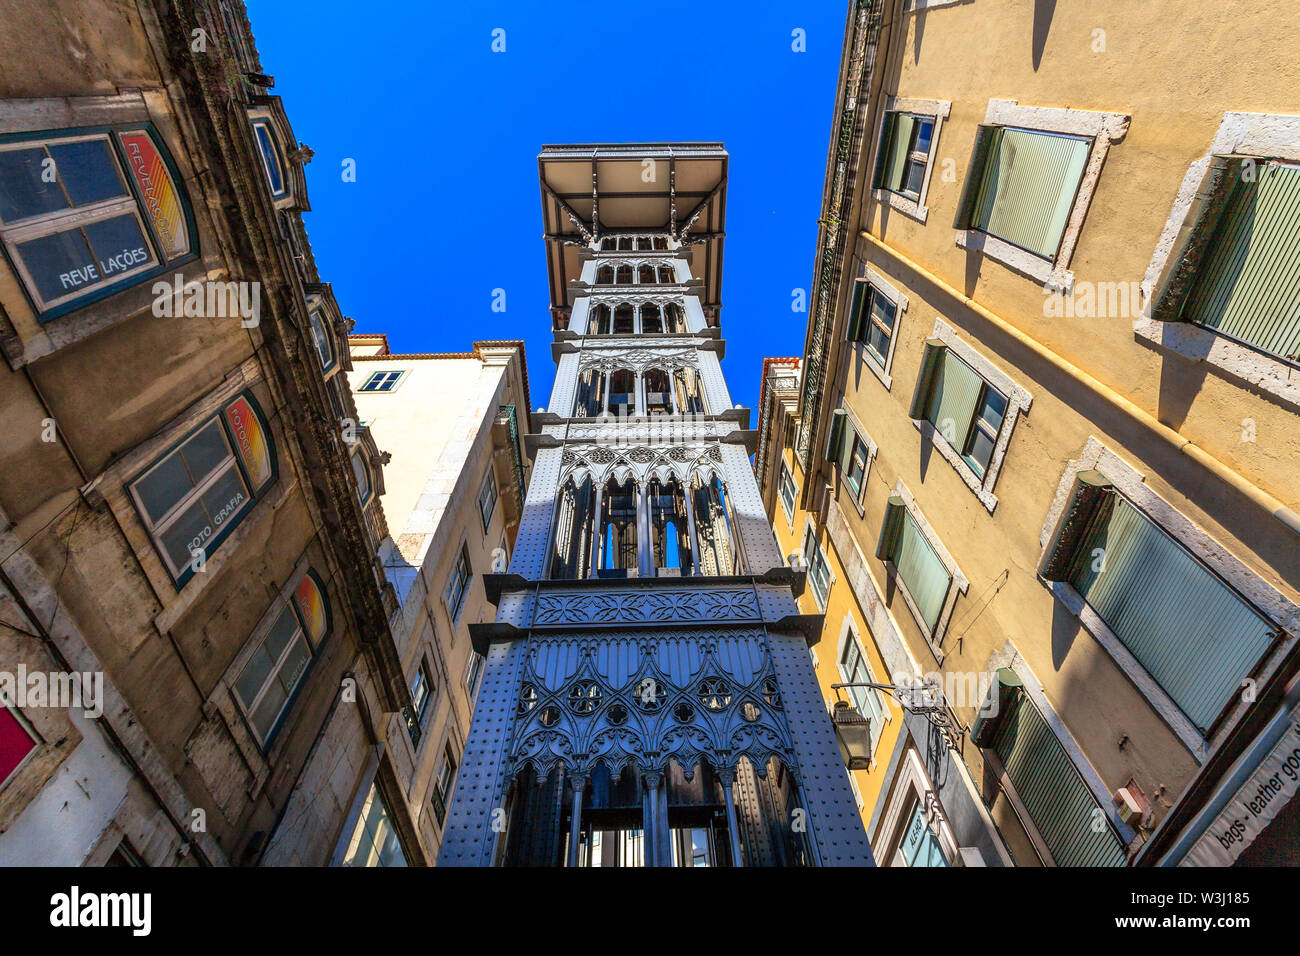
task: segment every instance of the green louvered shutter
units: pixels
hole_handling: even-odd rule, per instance
[[[895,125],[899,114],[895,112],[886,112],[882,125],[882,134],[877,153],[875,169],[873,173],[873,187],[878,189],[885,188],[886,172],[891,157],[891,145],[894,140]]]
[[[905,583],[928,628],[933,631],[938,621],[951,581],[951,576],[911,515],[907,514],[904,518],[899,539],[895,561],[899,578]]]
[[[849,342],[856,342],[861,337],[865,315],[865,307],[869,297],[869,283],[864,277],[854,280],[852,295],[848,317],[846,338]]]
[[[1096,866],[1123,866],[1126,860],[1125,846],[1108,823],[1097,833],[1092,824],[1098,817],[1099,804],[1059,740],[1027,694],[1019,691],[1009,713],[998,723],[993,748],[1057,866],[1065,867]]]
[[[849,467],[857,434],[857,430],[849,420],[846,413],[840,439],[838,462],[840,467],[841,475],[848,475]]]
[[[828,442],[825,459],[829,462],[833,462],[839,459],[841,447],[845,440],[844,435],[846,420],[846,413],[842,408],[832,411]]]
[[[955,450],[961,452],[978,405],[983,381],[968,365],[946,348],[935,370],[926,417]]]
[[[1072,209],[1091,146],[1091,140],[1004,128],[990,163],[973,226],[1049,259],[1054,258]]]
[[[928,407],[929,407],[937,370],[946,352],[946,346],[940,339],[928,339],[925,344],[921,368],[909,410],[909,417],[915,420],[925,419]]]
[[[1083,546],[1071,584],[1201,732],[1209,730],[1274,641],[1275,628],[1160,528],[1123,498],[1113,495],[1113,507]]]
[[[977,130],[970,164],[967,173],[954,222],[954,229],[965,230],[972,228],[979,198],[982,193],[985,177],[1003,131],[1001,127],[989,125],[980,125]]]
[[[906,514],[906,504],[899,495],[891,495],[887,502],[886,512],[876,550],[876,557],[882,561],[892,561],[896,559],[899,543]]]
[[[1300,359],[1300,167],[1270,163],[1258,167],[1254,183],[1238,180],[1199,271],[1199,277],[1185,304],[1184,318],[1284,358]]]
[[[894,191],[900,190],[906,173],[913,130],[916,120],[908,115],[901,114],[897,116],[890,144],[885,175],[885,188]]]

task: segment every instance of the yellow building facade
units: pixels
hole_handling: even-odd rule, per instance
[[[1300,117],[1286,54],[1300,37],[1283,4],[1254,5],[1247,17],[1200,5],[1157,3],[1162,43],[1129,28],[1130,4],[854,2],[847,21],[807,336],[795,398],[765,397],[757,467],[778,536],[811,566],[823,548],[830,577],[819,673],[843,681],[831,652],[848,612],[877,682],[899,686],[930,674],[943,702],[883,721],[880,749],[895,735],[894,753],[857,777],[874,852],[882,864],[1140,865],[1216,856],[1215,863],[1284,861],[1294,814],[1216,851],[1202,825],[1241,752],[1288,700],[1297,670],[1300,508],[1300,344],[1294,314]],[[784,467],[795,485],[793,520],[780,500]]]

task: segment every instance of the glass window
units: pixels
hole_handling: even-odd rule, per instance
[[[843,476],[852,489],[855,495],[860,495],[868,459],[868,447],[855,432],[852,437],[852,444],[847,461],[848,466]]]
[[[309,321],[313,342],[320,360],[322,370],[327,372],[334,367],[334,362],[330,338],[326,330],[323,315],[319,309],[310,309],[309,314]]]
[[[393,390],[402,376],[403,371],[378,371],[372,373],[363,384],[360,391],[365,392],[385,392]]]
[[[591,368],[582,373],[579,377],[576,390],[574,418],[592,418],[601,416],[604,411],[604,402],[606,379],[606,374],[598,368]]]
[[[944,439],[978,475],[983,476],[989,465],[1005,415],[1008,398],[982,379],[973,369],[949,349],[943,349],[934,368],[926,417]]]
[[[812,585],[814,593],[818,606],[824,610],[826,606],[830,583],[830,573],[825,553],[817,543],[814,531],[810,527],[806,533],[804,547],[804,556],[808,569],[808,579]]]
[[[645,390],[646,414],[672,414],[674,410],[673,399],[668,372],[661,369],[647,369],[642,376]]]
[[[269,186],[273,197],[279,199],[288,194],[283,164],[281,160],[279,144],[267,120],[253,120],[252,126]]]
[[[489,466],[488,472],[485,478],[478,497],[478,505],[480,513],[483,531],[487,532],[493,515],[498,498],[498,494],[494,470]]]
[[[131,483],[130,491],[145,524],[155,542],[171,575],[180,583],[188,579],[250,507],[255,494],[270,481],[272,470],[268,437],[245,397],[229,405],[223,415],[213,417]]]
[[[423,728],[432,702],[435,685],[426,664],[422,660],[416,670],[411,683],[411,703],[404,708],[404,713],[410,738],[414,746],[418,747],[423,733]]]
[[[358,499],[363,506],[367,504],[372,493],[369,468],[362,453],[358,451],[351,455],[352,468],[356,482]]]
[[[1090,139],[1038,131],[999,127],[993,131],[975,210],[974,227],[1050,260],[1055,257],[1075,200],[1092,144]]]
[[[934,118],[898,112],[891,112],[886,114],[877,187],[896,192],[918,200],[924,183],[934,127]]]
[[[466,546],[462,545],[452,569],[446,589],[445,598],[449,614],[453,624],[457,622],[468,591],[471,574],[469,558]]]
[[[259,740],[265,745],[272,739],[278,724],[302,681],[314,654],[313,639],[319,640],[328,631],[324,624],[328,614],[323,593],[309,573],[296,590],[294,600],[284,604],[243,665],[233,684],[235,697]]]
[[[342,862],[343,867],[406,867],[408,864],[392,819],[376,782],[371,787]]]
[[[793,521],[797,491],[796,485],[787,465],[783,460],[780,471],[780,495],[783,507],[789,520]]]
[[[917,800],[908,819],[908,824],[899,847],[899,856],[907,867],[947,867],[948,863],[942,849],[941,842],[930,826],[922,802]]]
[[[850,631],[845,640],[839,666],[842,679],[848,683],[877,683],[854,633]],[[845,688],[860,715],[869,718],[873,752],[881,737],[884,713],[878,689],[865,687]]]
[[[435,779],[432,789],[431,799],[436,818],[440,827],[444,823],[446,811],[455,781],[457,766],[456,757],[449,743],[445,749],[443,762]]]
[[[483,656],[471,650],[467,670],[465,682],[470,701],[475,700],[485,660]]]
[[[873,287],[871,291],[866,323],[864,344],[882,366],[888,362],[889,348],[896,316],[896,304]]]
[[[73,308],[78,302],[132,279],[139,281],[160,272],[166,263],[186,257],[191,251],[190,222],[162,149],[146,129],[76,135],[49,135],[0,144],[0,237],[42,321],[47,321]]]

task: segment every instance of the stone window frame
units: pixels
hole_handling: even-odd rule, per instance
[[[153,110],[142,91],[110,95],[0,100],[0,134],[42,133],[93,127],[113,127],[149,124],[174,165],[175,187],[186,205],[187,222],[196,235],[189,255],[150,280],[139,281],[90,300],[42,324],[22,288],[22,280],[16,276],[16,292],[9,302],[0,301],[0,349],[13,371],[151,309],[157,297],[153,291],[154,282],[174,281],[174,274],[182,275],[182,285],[204,281],[225,270],[225,263],[212,255],[218,244],[211,231],[200,187],[185,151],[174,148],[178,134],[171,116]]]
[[[1202,765],[1233,728],[1249,705],[1240,699],[1228,709],[1211,736],[1204,736],[1072,585],[1067,582],[1049,582],[1041,575],[1059,536],[1065,512],[1080,472],[1099,470],[1125,498],[1272,621],[1292,635],[1300,633],[1300,609],[1197,524],[1146,483],[1146,475],[1091,435],[1079,456],[1067,464],[1040,533],[1040,553],[1036,577],[1097,641],[1146,701],[1195,758]],[[1293,636],[1280,642],[1261,661],[1254,679],[1261,685],[1270,679],[1298,639]]]
[[[881,865],[893,866],[893,856],[897,854],[905,836],[904,829],[908,818],[903,814],[914,806],[913,800],[928,804],[937,811],[940,844],[944,851],[949,866],[953,866],[960,853],[960,847],[943,807],[938,791],[930,781],[915,747],[908,745],[897,769],[887,802],[876,831],[878,838],[886,838],[884,844],[892,855],[887,863],[880,861]]]
[[[1120,817],[1114,795],[1077,740],[1048,698],[1041,683],[1016,646],[1009,639],[1003,648],[991,656],[988,671],[995,671],[1004,667],[1012,669],[1022,682],[1022,689],[1058,742],[1126,848],[1131,848],[1136,835],[1135,830]],[[1012,805],[1015,814],[1040,859],[1055,862],[1032,817],[1016,792],[993,747],[979,748],[997,779],[998,787]]]
[[[794,498],[797,505],[799,487],[793,476],[793,471],[783,453],[779,460],[778,481],[778,496],[787,519],[787,525],[790,531],[794,531],[794,517],[795,507],[787,505],[782,491],[783,479],[788,476],[790,484],[795,490]]]
[[[851,612],[846,611],[842,623],[836,645],[834,665],[842,681],[849,681],[842,665],[846,645],[850,639],[855,643],[859,654],[867,670],[871,683],[890,683],[890,675],[886,671],[885,680],[880,680],[857,627],[853,621]],[[883,690],[871,689],[877,697],[885,725],[893,722],[894,717],[890,708],[890,698]],[[870,756],[870,771],[877,768],[876,754],[884,734],[883,725],[875,735]]]
[[[160,430],[108,464],[100,474],[81,487],[82,496],[95,508],[108,507],[162,609],[154,618],[154,626],[164,635],[204,593],[260,522],[279,508],[297,486],[295,468],[278,432],[276,408],[263,404],[268,440],[274,442],[277,466],[275,476],[257,497],[213,554],[205,556],[205,573],[194,573],[178,588],[134,502],[129,487],[150,465],[242,393],[265,384],[256,356],[231,370],[223,381],[171,419]]]
[[[888,354],[883,366],[863,341],[855,341],[851,343],[855,352],[887,390],[891,390],[893,381],[891,371],[902,322],[910,304],[910,297],[904,293],[870,263],[860,261],[855,281],[863,278],[879,293],[892,302],[895,307],[895,323],[891,333]]]
[[[852,441],[854,437],[862,441],[866,448],[867,454],[861,485],[856,494],[848,483],[847,478],[844,474],[840,474],[840,485],[848,490],[848,497],[860,517],[865,519],[865,503],[866,491],[874,462],[878,453],[878,445],[861,424],[855,413],[844,402],[839,406],[845,413],[846,424],[854,432],[854,436],[843,435],[841,441]]]
[[[441,601],[448,620],[453,640],[459,622],[469,599],[475,576],[473,569],[473,562],[468,549],[468,538],[463,535],[455,552],[455,557],[442,588]],[[464,559],[466,571],[465,581],[460,596],[459,606],[454,611],[448,600],[453,576],[462,558]]]
[[[915,200],[903,194],[872,186],[871,195],[877,201],[925,225],[930,211],[926,205],[928,190],[934,170],[937,146],[944,121],[950,116],[951,101],[943,100],[888,96],[875,131],[875,151],[878,158],[885,145],[883,139],[885,117],[888,112],[908,113],[932,118],[934,123],[923,182]]]
[[[814,546],[820,553],[825,565],[827,572],[826,605],[828,605],[830,596],[833,590],[837,579],[826,550],[817,539],[817,527],[811,515],[806,515],[803,527],[803,531],[799,541],[799,554],[808,566],[806,570],[809,576],[808,587],[820,612],[824,614],[827,607],[817,598],[816,590],[811,581],[811,563],[807,562],[806,544],[811,534]]]
[[[291,734],[286,732],[295,722],[293,715],[304,699],[312,672],[325,655],[340,627],[339,618],[332,612],[327,612],[329,627],[324,636],[316,641],[304,631],[304,635],[312,652],[310,660],[295,686],[294,692],[272,730],[268,740],[262,740],[237,696],[234,685],[241,672],[286,607],[292,608],[296,590],[304,578],[311,572],[327,603],[330,599],[327,586],[322,574],[314,569],[309,553],[304,553],[277,592],[204,702],[204,713],[210,713],[214,708],[220,710],[230,728],[238,725],[242,732],[235,737],[242,745],[247,739],[269,767],[275,765],[286,747]]]
[[[956,246],[975,251],[1043,284],[1047,289],[1068,294],[1072,293],[1075,277],[1068,267],[1072,259],[1110,147],[1126,135],[1132,117],[1128,114],[1080,109],[1022,106],[1016,100],[990,99],[983,124],[1076,136],[1088,136],[1093,140],[1071,212],[1054,259],[1048,260],[993,235],[974,229],[956,229],[955,235]],[[968,167],[967,178],[973,173]]]
[[[1191,360],[1204,362],[1295,407],[1300,408],[1300,373],[1293,364],[1191,322],[1165,322],[1153,319],[1154,295],[1175,262],[1179,236],[1194,211],[1200,216],[1196,199],[1215,156],[1254,156],[1300,163],[1300,115],[1226,112],[1206,153],[1190,165],[1177,193],[1141,284],[1144,306],[1134,326],[1134,336]]]
[[[942,646],[954,610],[958,595],[968,593],[969,581],[920,509],[903,479],[899,478],[892,493],[901,497],[908,512],[950,575],[950,585],[933,631],[927,625],[905,582],[898,576],[891,561],[886,565],[887,569],[924,639],[940,664],[947,655]]]
[[[994,490],[1003,467],[1015,425],[1021,414],[1027,414],[1033,402],[1032,394],[956,334],[956,330],[940,317],[936,317],[931,337],[941,341],[987,383],[1007,397],[1007,406],[990,461],[981,478],[960,454],[930,422],[924,419],[912,419],[912,423],[922,435],[954,469],[991,515],[999,502]]]

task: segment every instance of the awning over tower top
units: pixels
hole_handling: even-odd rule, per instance
[[[721,143],[545,145],[538,157],[550,296],[553,309],[566,309],[573,304],[567,286],[580,275],[583,251],[591,240],[629,233],[667,233],[683,242],[694,276],[703,281],[701,304],[714,325],[720,307],[728,154]]]

